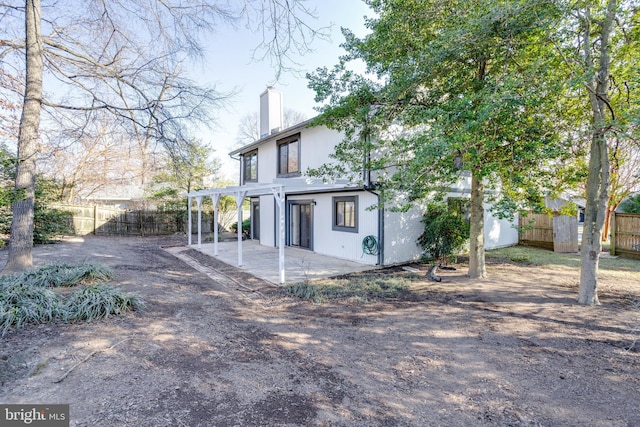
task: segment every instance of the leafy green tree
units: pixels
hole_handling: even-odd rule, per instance
[[[154,176],[153,181],[148,190],[150,193],[149,198],[163,203],[167,209],[185,209],[187,204],[183,194],[212,185],[218,178],[220,163],[218,159],[212,158],[213,150],[210,146],[198,140],[192,140],[182,145],[182,150],[173,154],[174,157],[166,160],[167,167],[165,171]]]
[[[550,0],[524,1],[453,0],[448,2],[416,0],[368,0],[378,17],[365,21],[371,33],[362,39],[344,29],[346,54],[332,70],[323,67],[310,76],[310,87],[316,91],[316,101],[326,102],[316,123],[345,131],[346,137],[334,153],[335,162],[310,172],[322,176],[358,175],[364,168],[371,171],[371,181],[384,190],[387,204],[393,200],[402,209],[419,199],[445,193],[450,186],[463,178],[471,182],[471,215],[469,275],[474,278],[486,277],[484,257],[484,223],[485,201],[491,200],[499,214],[507,216],[529,206],[541,207],[545,193],[555,189],[558,168],[570,154],[558,132],[556,90],[559,83],[547,31],[557,20],[560,12]],[[357,74],[348,66],[351,61],[364,61],[367,74]]]
[[[588,305],[599,304],[598,293],[598,269],[605,224],[608,219],[608,205],[615,205],[620,199],[620,160],[618,151],[622,142],[626,144],[638,138],[638,119],[640,111],[640,71],[637,65],[637,59],[640,55],[640,10],[636,0],[609,0],[599,2],[591,1],[566,3],[563,13],[563,21],[549,35],[556,47],[556,55],[562,59],[557,72],[565,76],[564,97],[573,100],[576,113],[575,128],[585,130],[588,141],[588,175],[585,188],[586,207],[581,249],[581,267],[578,303]]]
[[[418,244],[422,247],[425,252],[425,257],[436,262],[440,261],[452,255],[457,251],[462,250],[469,237],[469,225],[460,215],[455,212],[450,211],[447,205],[442,203],[429,203],[426,212],[423,217],[424,230],[418,239]]]

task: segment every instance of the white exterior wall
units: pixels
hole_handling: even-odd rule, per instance
[[[275,141],[269,141],[268,143],[261,145],[258,149],[258,183],[271,183],[277,175],[277,150]]]
[[[267,246],[277,246],[277,234],[274,234],[274,225],[277,232],[277,223],[278,219],[275,210],[275,198],[271,195],[259,196],[260,206],[260,244]]]
[[[341,133],[321,126],[316,127],[300,129],[300,167],[302,174],[309,168],[316,168],[329,161],[330,161],[329,154],[333,152],[335,147],[343,138]],[[258,149],[258,183],[271,183],[277,176],[277,167],[278,163],[277,144],[277,140],[272,140],[260,145]],[[281,139],[289,135],[285,133]],[[296,135],[295,131],[290,135]]]
[[[518,232],[516,227],[518,222],[518,217],[516,216],[513,223],[505,219],[499,219],[492,214],[490,204],[485,204],[485,226],[484,230],[485,238],[485,249],[494,249],[502,247],[517,245],[518,243]]]
[[[384,264],[389,265],[398,264],[416,260],[420,258],[422,254],[422,249],[417,245],[417,240],[423,229],[423,225],[421,221],[424,210],[422,207],[413,207],[407,212],[402,213],[398,212],[385,211],[384,220]]]
[[[313,208],[313,250],[318,253],[362,263],[376,265],[379,256],[363,254],[362,241],[368,234],[378,238],[378,210],[367,211],[367,207],[377,203],[376,195],[363,191],[347,192],[288,195],[287,200],[312,200],[316,202]],[[384,214],[384,265],[390,265],[403,263],[419,259],[423,252],[416,242],[424,227],[421,221],[424,207],[415,207],[405,213],[393,212],[386,210]],[[329,155],[343,138],[343,134],[321,126],[300,129],[300,168],[303,174],[308,168],[316,168],[329,161]],[[332,196],[358,195],[358,232],[354,233],[332,230]],[[485,210],[485,248],[490,249],[518,244],[518,232],[509,221],[497,219],[491,212],[488,204]],[[260,243],[267,246],[276,246],[277,242],[279,219],[273,195],[260,196]],[[258,146],[258,183],[271,183],[277,176],[277,142],[274,138]],[[454,185],[449,197],[470,198],[470,177],[464,176]],[[282,138],[296,133],[283,132]]]
[[[358,192],[347,192],[295,195],[288,196],[286,200],[312,200],[316,203],[313,207],[313,251],[317,253],[361,263],[375,265],[378,259],[377,255],[363,254],[362,242],[365,237],[371,235],[378,238],[377,216],[377,210],[370,211],[366,208],[378,202],[376,196],[368,192],[360,191]],[[358,196],[358,233],[332,230],[333,210],[333,203],[332,198],[336,196]]]
[[[343,138],[342,133],[327,128],[323,126],[318,126],[310,128],[305,128],[301,130],[301,143],[300,147],[301,159],[301,170],[303,173],[309,168],[317,168],[331,160],[329,155],[334,152],[334,148]]]

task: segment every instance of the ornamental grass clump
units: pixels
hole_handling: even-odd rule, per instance
[[[142,309],[145,303],[138,297],[134,295],[122,292],[106,284],[94,284],[85,286],[72,293],[66,301],[65,308],[65,321],[90,321],[95,319],[106,318],[112,315],[120,315],[129,310]]]
[[[413,281],[419,279],[414,275],[408,275],[404,277],[391,277],[371,275],[366,275],[361,277],[352,277],[341,279],[327,279],[311,282],[307,282],[290,285],[285,288],[287,292],[300,298],[314,301],[316,303],[321,303],[333,300],[345,300],[355,302],[366,302],[397,297],[403,292],[407,292]]]
[[[20,328],[25,324],[36,324],[47,323],[64,315],[62,312],[63,308],[60,295],[46,288],[31,286],[27,284],[15,283],[0,283],[0,335],[4,335],[8,331],[10,327]]]
[[[85,263],[76,265],[59,263],[53,264],[17,275],[0,277],[0,336],[5,335],[10,328],[19,328],[27,324],[38,324],[56,321],[88,321],[113,315],[121,315],[129,310],[142,309],[145,303],[137,296],[123,292],[103,282],[113,278],[113,271],[100,264]],[[74,293],[61,292],[60,288],[79,287]]]
[[[69,287],[76,286],[80,284],[89,284],[101,282],[105,282],[113,278],[113,271],[104,265],[92,263],[73,264],[61,263],[53,263],[43,267],[14,276],[15,280],[23,283],[27,283],[34,286],[49,287]]]

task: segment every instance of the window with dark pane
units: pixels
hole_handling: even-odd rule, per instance
[[[343,196],[339,197],[333,197],[333,230],[341,231],[356,232],[358,231],[357,216],[357,196]]]
[[[290,176],[292,175],[299,176],[300,172],[300,152],[299,148],[300,144],[300,137],[299,134],[278,141],[278,176]]]
[[[257,150],[252,152],[244,154],[243,157],[243,178],[244,182],[257,182],[258,178],[258,161]]]

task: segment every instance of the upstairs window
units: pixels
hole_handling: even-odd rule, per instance
[[[247,153],[243,155],[243,182],[257,182],[258,178],[258,154],[257,150]]]
[[[358,205],[358,200],[357,196],[345,196],[343,197],[333,197],[333,223],[332,229],[337,231],[358,232],[358,223],[357,219]]]
[[[278,176],[300,176],[300,134],[298,134],[278,141]]]

